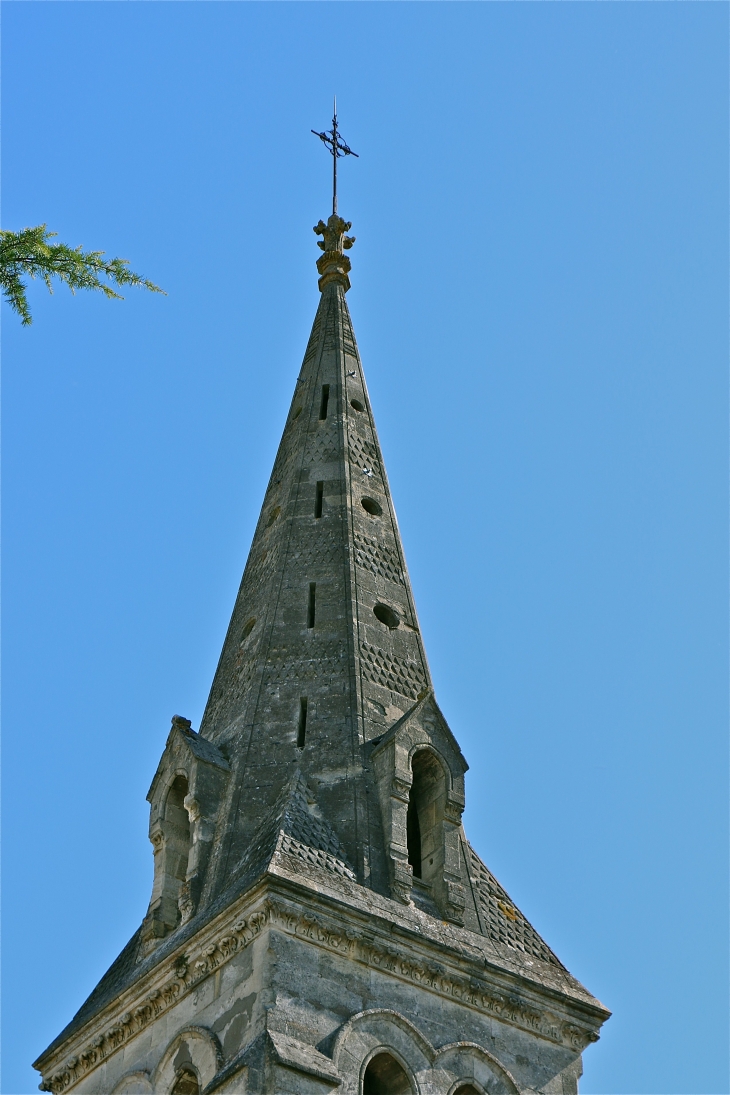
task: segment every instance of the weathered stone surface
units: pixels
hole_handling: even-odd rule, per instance
[[[143,925],[65,1030],[38,1059],[43,1091],[106,1093],[381,1093],[413,1092],[447,1095],[577,1092],[582,1053],[609,1014],[565,969],[468,844],[462,825],[466,761],[435,700],[382,458],[346,301],[348,224],[327,225],[320,268],[322,295],[199,734],[176,716],[148,797],[156,880]]]

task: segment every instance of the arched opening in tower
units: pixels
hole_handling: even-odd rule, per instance
[[[188,782],[184,776],[177,775],[167,795],[164,817],[166,888],[171,899],[177,904],[182,885],[186,878],[191,840],[189,817],[184,802],[188,789]]]
[[[412,1088],[406,1072],[395,1058],[386,1051],[375,1055],[367,1065],[363,1081],[363,1095],[411,1095]]]
[[[442,765],[431,750],[422,749],[412,757],[412,779],[407,815],[407,839],[408,861],[413,870],[414,877],[430,887],[443,876],[444,851],[443,844],[443,825],[446,791],[446,777]]]

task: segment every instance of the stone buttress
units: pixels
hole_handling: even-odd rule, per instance
[[[150,906],[138,931],[65,1030],[40,1057],[41,1089],[56,1093],[349,1092],[366,1095],[412,1092],[452,1095],[577,1092],[582,1053],[609,1014],[567,971],[471,848],[463,829],[465,759],[435,700],[385,469],[345,295],[349,285],[349,224],[336,215],[317,225],[321,298],[199,733],[176,715],[148,797],[155,872]]]

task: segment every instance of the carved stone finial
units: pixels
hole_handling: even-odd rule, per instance
[[[351,228],[351,222],[347,222],[334,213],[325,224],[321,219],[314,228],[315,233],[324,237],[324,241],[318,241],[318,246],[324,251],[338,251],[342,253],[343,249],[350,249],[355,241],[354,237],[348,237],[343,234]]]
[[[172,727],[182,730],[191,730],[191,721],[181,716],[176,715],[172,717]]]
[[[318,284],[321,292],[329,284],[333,282],[341,284],[346,292],[350,287],[349,272],[351,268],[350,259],[342,253],[353,246],[355,239],[344,234],[351,228],[351,222],[347,222],[336,214],[332,214],[326,224],[321,220],[313,229],[316,234],[323,236],[323,241],[318,241],[318,245],[324,253],[316,263],[320,276]]]

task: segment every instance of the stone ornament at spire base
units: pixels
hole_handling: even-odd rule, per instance
[[[326,224],[321,220],[313,229],[315,233],[324,237],[323,241],[318,241],[318,245],[324,253],[317,261],[317,266],[320,276],[318,283],[321,293],[329,283],[337,283],[342,285],[345,291],[350,289],[350,281],[348,275],[351,268],[351,261],[343,252],[353,246],[356,237],[349,237],[345,234],[351,227],[351,222],[347,222],[337,214],[332,214]]]

